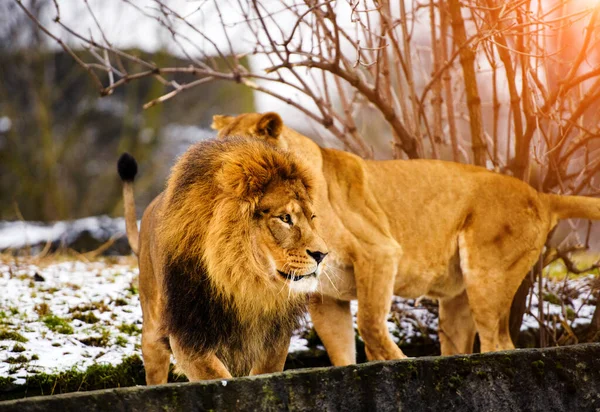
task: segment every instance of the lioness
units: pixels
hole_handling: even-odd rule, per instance
[[[165,190],[153,200],[144,213],[139,234],[137,229],[132,183],[138,168],[135,160],[129,154],[123,154],[118,163],[118,171],[124,183],[124,196],[127,236],[132,249],[139,257],[139,291],[143,314],[142,347],[147,384],[167,383],[171,348],[179,368],[191,381],[282,371],[292,331],[296,328],[307,302],[307,293],[315,290],[327,248],[315,229],[312,203],[313,191],[310,172],[292,156],[260,141],[228,138],[222,141],[205,141],[192,146],[178,161],[173,168]]]
[[[419,160],[368,161],[343,151],[322,148],[306,137],[283,125],[281,118],[276,113],[251,114],[236,116],[214,116],[213,126],[220,134],[258,137],[278,147],[288,149],[308,161],[317,174],[315,204],[319,211],[318,226],[332,252],[329,264],[337,266],[332,283],[323,276],[319,290],[323,296],[311,300],[309,310],[316,329],[334,366],[355,363],[354,335],[349,300],[358,299],[358,329],[365,343],[369,360],[400,358],[404,355],[391,339],[386,324],[392,294],[412,299],[424,295],[439,299],[440,322],[439,331],[442,354],[472,353],[475,333],[479,333],[482,352],[513,349],[508,325],[511,302],[520,283],[538,257],[550,230],[563,218],[600,219],[600,199],[540,194],[522,181],[478,167],[443,161]]]

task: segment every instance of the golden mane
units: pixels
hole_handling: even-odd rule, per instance
[[[228,138],[224,140],[198,143],[185,153],[175,165],[168,180],[159,227],[161,249],[168,260],[194,261],[205,266],[209,278],[217,291],[232,298],[240,312],[247,310],[255,313],[258,306],[267,312],[290,303],[287,294],[279,294],[272,282],[267,282],[264,272],[265,262],[259,261],[250,234],[250,227],[259,201],[273,183],[288,181],[300,181],[312,198],[312,178],[307,168],[298,163],[292,155],[278,150],[258,140],[249,141],[237,138]],[[212,199],[208,203],[202,199]]]
[[[209,140],[194,145],[176,162],[164,191],[149,204],[144,213],[138,233],[132,184],[137,168],[134,157],[124,154],[118,161],[118,171],[122,178],[127,234],[139,257],[139,293],[143,316],[142,351],[147,384],[167,383],[171,353],[175,357],[178,369],[192,381],[283,371],[291,336],[305,313],[309,294],[316,290],[324,258],[329,251],[318,232],[314,221],[312,173],[290,153],[283,152],[261,141],[228,137],[223,140]]]

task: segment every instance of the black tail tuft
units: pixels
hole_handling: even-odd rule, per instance
[[[132,182],[136,176],[138,167],[136,161],[134,157],[128,153],[123,153],[120,157],[118,161],[117,166],[118,172],[121,179],[126,182]]]

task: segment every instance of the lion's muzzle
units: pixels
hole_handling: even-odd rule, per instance
[[[306,279],[312,277],[316,277],[317,275],[316,271],[309,274],[303,275],[297,275],[289,274],[279,270],[277,270],[280,276],[281,276],[285,279],[293,281],[300,281],[298,280]]]

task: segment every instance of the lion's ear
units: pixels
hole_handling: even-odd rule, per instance
[[[277,113],[273,112],[269,112],[262,115],[257,124],[257,131],[260,135],[267,136],[273,138],[278,138],[281,133],[283,125],[283,122],[281,118]]]
[[[239,199],[248,200],[254,199],[258,196],[262,195],[268,177],[266,171],[262,168],[250,163],[246,164],[235,162],[225,162],[217,175],[217,180],[222,190],[229,195]]]
[[[214,115],[213,117],[213,121],[211,125],[211,128],[218,131],[229,125],[233,120],[234,118],[233,116],[221,115]]]

